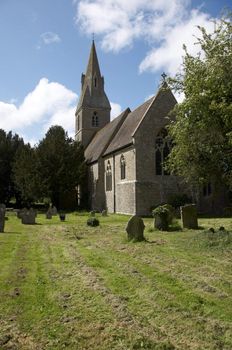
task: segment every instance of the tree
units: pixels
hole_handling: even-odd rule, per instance
[[[70,139],[62,127],[58,126],[52,126],[46,134],[44,139],[40,142],[37,148],[38,173],[40,174],[41,182],[43,189],[43,195],[49,197],[54,205],[58,207],[62,207],[61,198],[67,196],[70,191],[74,191],[77,186],[82,184],[85,178],[86,172],[86,167],[84,159],[84,152],[82,146],[71,138]]]
[[[172,173],[176,173],[182,176],[191,183],[205,183],[209,180],[228,184],[232,188],[232,33],[231,14],[227,13],[223,18],[215,23],[215,31],[209,35],[203,27],[198,27],[202,37],[197,39],[197,43],[201,49],[200,53],[196,56],[190,55],[184,46],[185,54],[183,61],[183,70],[173,79],[169,79],[169,83],[176,91],[184,93],[185,97],[184,101],[176,106],[174,110],[176,121],[170,123],[169,132],[173,140],[173,148],[169,156],[168,166]]]
[[[12,170],[13,164],[17,150],[24,145],[23,139],[16,134],[12,136],[12,132],[6,133],[4,130],[0,129],[0,202],[4,202],[9,203],[11,197],[15,196],[18,198],[18,194],[15,189],[13,180],[12,175]]]
[[[13,177],[16,189],[19,191],[21,198],[25,205],[30,206],[34,202],[42,197],[43,190],[40,175],[38,171],[38,166],[36,150],[29,145],[31,144],[27,144],[17,150],[15,160],[13,167]]]

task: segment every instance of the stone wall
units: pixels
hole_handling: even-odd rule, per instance
[[[126,214],[134,214],[136,211],[135,191],[136,181],[135,176],[136,172],[135,163],[135,151],[133,146],[124,150],[124,152],[118,152],[111,156],[104,159],[106,169],[109,160],[112,168],[112,191],[106,191],[106,205],[109,212],[114,212]],[[120,162],[122,154],[125,160],[125,164],[126,174],[125,179],[121,179],[121,164]]]

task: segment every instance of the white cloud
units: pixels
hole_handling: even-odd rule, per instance
[[[120,105],[116,103],[112,102],[110,102],[111,106],[111,120],[115,118],[120,115],[120,114],[122,111],[122,109]]]
[[[140,39],[145,40],[152,49],[147,52],[139,67],[140,72],[165,70],[167,73],[175,74],[179,67],[184,53],[182,49],[183,44],[186,44],[191,53],[195,53],[199,50],[194,43],[196,40],[193,35],[199,35],[196,25],[204,26],[207,30],[212,30],[213,26],[209,15],[204,13],[199,9],[190,10],[191,0],[174,0],[170,1],[164,0],[81,0],[75,2],[77,10],[76,15],[76,22],[85,33],[89,35],[93,32],[101,37],[101,45],[104,50],[117,52],[127,47],[131,47],[136,39]]]
[[[180,67],[184,53],[183,48],[183,44],[187,45],[188,52],[194,55],[199,52],[200,48],[196,43],[196,37],[200,37],[200,32],[197,26],[203,26],[207,31],[212,32],[214,24],[210,19],[209,15],[192,10],[189,18],[182,22],[171,28],[169,32],[165,34],[163,41],[158,48],[152,49],[141,63],[139,68],[141,72],[148,70],[156,72],[155,71],[163,69],[168,73],[174,75]]]
[[[52,125],[58,124],[64,127],[70,135],[74,135],[74,121],[75,107],[77,103],[77,95],[66,87],[56,82],[49,82],[47,78],[42,78],[37,85],[34,90],[27,95],[22,103],[18,107],[13,103],[7,103],[0,101],[0,128],[9,131],[17,132],[20,135],[25,135],[26,141],[35,140],[44,136],[44,132]]]
[[[40,36],[44,44],[48,45],[54,43],[59,43],[61,40],[58,34],[53,32],[45,32],[40,35]]]

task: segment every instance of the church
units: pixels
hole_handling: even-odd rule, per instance
[[[177,102],[175,98],[164,79],[155,95],[132,111],[128,108],[112,121],[110,119],[111,106],[104,88],[104,79],[101,74],[94,41],[93,40],[85,75],[83,73],[81,79],[81,92],[75,115],[75,139],[83,144],[85,151],[85,157],[88,167],[88,180],[89,206],[92,210],[101,211],[105,209],[111,213],[131,214],[143,216],[151,213],[151,208],[160,204],[166,203],[171,196],[181,193],[187,189],[179,177],[168,174],[162,165],[170,150],[171,143],[167,135],[166,125],[171,122],[169,114]],[[211,193],[207,193],[202,203],[203,207],[210,199]]]

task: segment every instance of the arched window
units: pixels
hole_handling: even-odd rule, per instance
[[[92,126],[94,127],[98,127],[99,125],[99,121],[98,117],[97,112],[94,112],[92,118]]]
[[[169,175],[167,171],[164,168],[164,163],[170,152],[171,146],[171,142],[169,137],[168,136],[167,131],[166,129],[162,129],[157,135],[156,137],[155,144],[155,155],[156,175]]]
[[[94,86],[96,89],[97,85],[97,79],[98,78],[94,77]]]
[[[106,169],[106,191],[112,191],[112,171],[110,161],[108,161]]]
[[[126,166],[125,159],[123,155],[121,155],[120,162],[121,175],[121,179],[125,179],[126,177]]]

